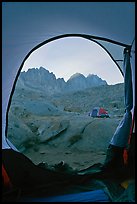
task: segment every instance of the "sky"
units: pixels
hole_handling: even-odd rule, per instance
[[[76,73],[80,73],[84,75],[86,77],[90,74],[95,74],[102,78],[104,81],[105,79],[110,86],[112,84],[123,83],[123,77],[120,72],[118,68],[107,53],[100,46],[93,42],[79,37],[69,37],[67,38],[59,39],[51,42],[41,47],[32,53],[28,59],[26,61],[23,67],[22,71],[26,71],[30,68],[38,68],[42,66],[51,72],[55,74],[56,78],[63,78],[66,82],[72,75]]]

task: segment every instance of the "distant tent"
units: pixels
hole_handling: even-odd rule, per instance
[[[108,113],[104,108],[100,107],[97,107],[93,108],[93,109],[89,114],[89,116],[94,117],[109,117],[109,114]]]

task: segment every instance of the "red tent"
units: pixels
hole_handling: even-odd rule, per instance
[[[108,112],[103,108],[100,108],[99,111],[99,116],[104,115],[106,115],[107,114],[108,116]]]
[[[94,117],[109,117],[109,114],[108,113],[104,108],[100,107],[97,107],[93,108],[93,109],[89,114],[89,116]]]

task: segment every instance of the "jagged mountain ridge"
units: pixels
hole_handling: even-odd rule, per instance
[[[48,94],[64,93],[69,92],[73,92],[90,88],[103,85],[107,85],[107,82],[96,75],[92,74],[90,74],[86,77],[82,74],[81,73],[77,73],[71,76],[69,80],[66,83],[65,80],[62,78],[58,78],[58,80],[53,72],[50,73],[49,71],[42,67],[38,68],[27,69],[29,70],[26,72],[21,72],[20,76],[17,83],[17,87],[20,88],[28,88],[32,89],[34,88],[37,90],[45,91]]]

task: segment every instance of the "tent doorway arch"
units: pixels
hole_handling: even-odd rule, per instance
[[[15,88],[18,78],[23,67],[26,61],[34,51],[43,46],[49,43],[50,42],[57,41],[55,40],[71,37],[78,37],[89,40],[90,41],[94,42],[105,50],[106,52],[110,57],[116,65],[123,76],[122,64],[120,63],[123,62],[123,59],[117,59],[114,52],[114,56],[113,54],[113,50],[115,46],[120,46],[122,51],[123,51],[125,47],[129,48],[129,50],[131,46],[126,44],[109,39],[101,37],[84,34],[65,34],[57,36],[56,36],[44,41],[33,48],[32,49],[26,56],[23,61],[17,73],[13,86],[10,96],[7,110],[6,119],[7,122],[5,123],[8,124],[8,114],[12,98]],[[114,45],[114,47],[113,47],[111,51],[111,49],[109,49],[109,44]],[[6,133],[5,135],[7,136],[7,126],[6,124],[5,132]],[[112,54],[111,52],[112,50]]]
[[[73,142],[71,138],[72,144]],[[52,42],[55,40],[51,41]],[[61,38],[62,38],[62,37],[61,36]],[[26,58],[26,60],[27,60],[27,59]],[[122,71],[121,70],[121,72],[122,72]]]

